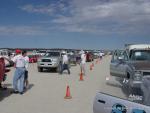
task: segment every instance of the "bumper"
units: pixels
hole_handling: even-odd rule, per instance
[[[36,64],[39,64],[37,65],[38,67],[47,68],[54,68],[58,67],[59,64],[57,63],[44,63],[46,62],[43,63],[41,62]]]

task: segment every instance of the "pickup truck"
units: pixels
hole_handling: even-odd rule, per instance
[[[37,66],[39,72],[42,72],[44,68],[45,69],[54,69],[58,72],[60,72],[61,65],[62,59],[61,52],[57,51],[48,51],[50,52],[46,52],[46,54],[42,57],[38,59]]]
[[[127,80],[129,82],[127,82],[130,89],[135,88],[140,88],[142,83],[142,80],[144,76],[150,76],[150,44],[138,44],[134,45],[129,45],[123,50],[116,50],[113,55],[111,60],[110,67],[110,74],[113,76],[115,76],[123,78]]]

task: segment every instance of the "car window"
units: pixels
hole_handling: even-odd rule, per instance
[[[128,61],[126,60],[128,60],[128,56],[126,51],[124,51],[123,56],[124,56],[124,60]]]
[[[114,55],[114,60],[118,60],[119,57],[125,57],[123,55],[123,51],[121,50],[117,50]]]
[[[126,51],[123,51],[120,53],[120,57],[124,58],[122,59],[126,61],[128,60],[128,56]]]
[[[117,52],[118,51],[115,51],[112,58],[112,61],[116,61],[118,59]]]
[[[132,52],[131,50],[131,54],[130,57],[131,55],[131,60],[138,60],[142,61],[143,59],[143,61],[147,60],[150,61],[150,50],[133,50]]]

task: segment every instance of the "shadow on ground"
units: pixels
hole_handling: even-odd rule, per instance
[[[34,88],[34,84],[29,84],[28,88],[25,90],[25,93],[32,89],[33,86]]]
[[[12,88],[8,88],[5,90],[0,90],[0,101],[1,101],[6,98],[10,96],[12,93],[10,93],[14,90]]]
[[[12,88],[8,88],[5,90],[0,90],[0,101],[2,101],[6,98],[12,95],[13,93],[12,94],[13,90]],[[31,90],[34,85],[35,84],[29,84],[28,88],[25,90],[25,93],[30,90]],[[7,87],[12,85],[10,84],[5,84],[6,87],[7,85]]]

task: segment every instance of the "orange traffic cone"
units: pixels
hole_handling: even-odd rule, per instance
[[[70,89],[68,85],[66,91],[66,96],[63,98],[67,99],[71,99],[72,97],[70,93]]]
[[[79,81],[83,81],[83,74],[81,70],[80,77]]]

